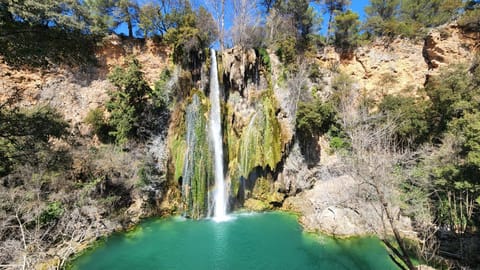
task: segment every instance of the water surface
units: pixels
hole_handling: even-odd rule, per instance
[[[238,214],[228,221],[218,223],[212,220],[185,220],[178,218],[146,221],[132,232],[114,235],[93,250],[84,254],[73,262],[73,268],[82,270],[109,269],[134,269],[203,270],[255,270],[280,270],[349,269],[382,270],[397,269],[390,260],[386,251],[379,240],[375,238],[359,238],[344,240],[336,240],[332,238],[303,233],[295,217],[286,213],[273,212],[258,214]]]

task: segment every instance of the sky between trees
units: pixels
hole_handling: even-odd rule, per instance
[[[360,15],[360,20],[364,21],[365,17],[365,13],[364,9],[368,4],[370,0],[352,0],[349,8]],[[328,17],[328,13],[324,11],[320,4],[314,3],[309,4],[320,14],[322,14],[323,21],[322,23],[322,27],[319,32],[323,35],[325,35],[327,31]],[[230,1],[226,1],[229,2],[226,8],[225,24],[227,31],[232,25],[233,17],[233,8]],[[206,7],[209,11],[213,13],[208,0],[191,0],[192,5],[195,9],[201,6]],[[119,34],[121,33],[127,35],[128,35],[128,31],[126,23],[121,23],[115,31]],[[140,5],[148,3],[155,0],[138,0]]]

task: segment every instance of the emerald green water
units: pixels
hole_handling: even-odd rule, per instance
[[[234,215],[232,220],[220,223],[209,220],[200,221],[175,219],[157,220],[144,222],[133,232],[114,235],[94,250],[84,254],[73,262],[73,268],[82,270],[109,269],[162,269],[175,270],[201,269],[236,270],[273,270],[352,269],[379,269],[383,270],[397,269],[389,259],[387,253],[379,240],[372,238],[361,238],[345,240],[336,240],[332,238],[303,233],[294,216],[283,213],[273,212],[271,213]]]

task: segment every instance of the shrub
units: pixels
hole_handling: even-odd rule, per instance
[[[53,221],[55,221],[59,219],[63,214],[64,210],[63,206],[61,202],[55,201],[56,202],[52,202],[47,205],[46,209],[44,209],[40,215],[39,219],[41,224],[47,224]]]
[[[171,73],[169,69],[164,69],[161,74],[159,80],[155,82],[154,87],[154,88],[151,95],[152,95],[153,103],[156,108],[161,109],[167,108],[170,101],[170,96],[169,89],[167,89],[167,84],[168,82],[171,77]]]
[[[137,123],[146,106],[146,98],[152,91],[143,77],[140,64],[136,58],[130,58],[127,60],[128,66],[126,69],[117,67],[107,76],[117,89],[110,93],[111,99],[107,104],[107,108],[110,113],[110,118],[108,122],[112,129],[108,134],[114,137],[117,144],[123,144],[127,142],[129,138],[134,137],[136,133]]]
[[[296,46],[296,39],[293,37],[288,37],[284,39],[277,42],[276,45],[277,47],[276,54],[280,59],[280,61],[286,64],[292,63],[295,59],[297,53]]]
[[[329,142],[330,147],[334,150],[344,149],[348,147],[349,144],[343,139],[339,137],[332,137]]]
[[[406,143],[411,141],[416,144],[423,142],[427,139],[429,132],[429,125],[427,117],[427,112],[428,104],[412,97],[407,97],[388,95],[382,101],[379,106],[380,111],[388,116],[398,117],[397,125],[395,133],[396,139],[401,143]]]
[[[300,102],[298,107],[296,124],[297,132],[302,133],[299,135],[310,136],[315,136],[327,132],[330,127],[335,121],[336,113],[335,115],[335,110],[331,103],[324,103],[317,99],[312,102]]]
[[[266,49],[265,48],[261,48],[259,49],[259,53],[262,63],[262,64],[266,69],[266,71],[270,73],[272,68],[271,65],[271,60],[269,55]]]
[[[96,134],[101,141],[105,142],[109,140],[109,136],[110,128],[104,116],[104,111],[102,108],[98,107],[89,111],[85,119],[85,123],[86,123],[92,126],[94,134]]]
[[[480,8],[477,8],[472,10],[468,10],[460,17],[458,21],[458,25],[464,29],[470,31],[480,32]]]

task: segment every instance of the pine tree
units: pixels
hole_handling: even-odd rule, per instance
[[[84,30],[86,26],[84,18],[89,16],[85,7],[81,2],[74,0],[59,1],[57,0],[20,0],[16,1],[12,0],[6,0],[0,9],[4,18],[11,18],[15,17],[23,22],[33,26],[38,25],[68,29],[73,30]]]
[[[403,19],[408,22],[418,23],[421,27],[432,27],[440,25],[447,22],[449,20],[456,14],[457,14],[459,9],[462,5],[462,1],[460,0],[402,0],[401,10]]]
[[[348,11],[342,13],[338,13],[335,17],[334,31],[335,40],[334,38],[335,45],[345,51],[349,51],[358,45],[359,35],[359,28],[360,26],[359,15],[351,10],[346,10]]]
[[[370,5],[365,8],[365,11],[367,15],[367,20],[365,26],[368,32],[377,35],[396,35],[398,32],[398,16],[400,12],[400,0],[371,0]]]
[[[138,14],[139,16],[139,6],[136,2],[129,0],[117,0],[115,7],[116,7],[115,12],[115,21],[117,26],[123,23],[127,23],[128,35],[131,39],[134,37],[133,33],[133,29],[138,23],[139,19]]]
[[[163,34],[162,29],[162,25],[163,15],[162,17],[160,6],[156,4],[152,3],[148,3],[140,7],[139,12],[139,20],[138,24],[139,28],[143,30],[144,37],[148,37],[149,35],[158,34]]]
[[[114,27],[114,22],[113,13],[115,8],[115,4],[114,0],[84,0],[84,4],[86,8],[89,12],[88,16],[89,28],[90,32],[100,34],[105,34]]]
[[[329,14],[329,18],[327,32],[327,42],[331,34],[332,24],[334,20],[336,13],[343,12],[347,9],[346,8],[350,5],[350,0],[322,0],[325,9]]]

